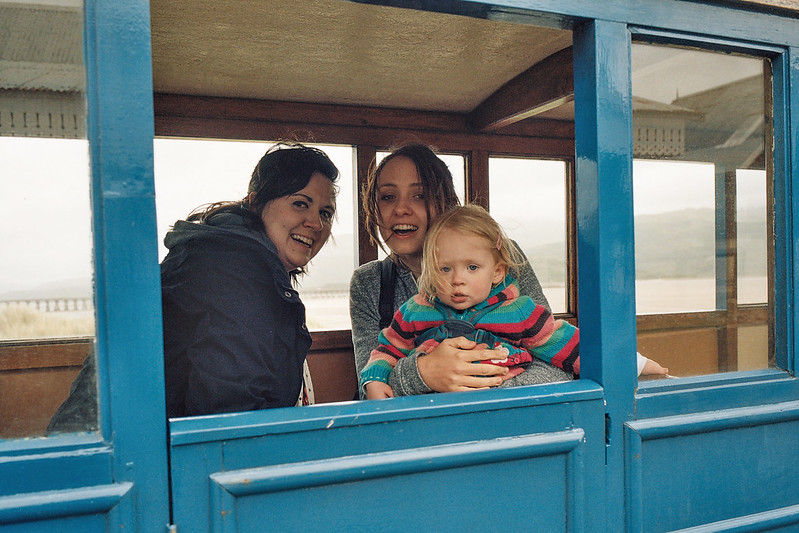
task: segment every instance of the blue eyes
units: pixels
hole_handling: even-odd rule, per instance
[[[470,271],[476,271],[480,268],[479,266],[474,264],[471,264],[467,266],[467,270]],[[441,267],[441,272],[446,273],[452,272],[452,268],[448,266],[443,266],[445,267]]]

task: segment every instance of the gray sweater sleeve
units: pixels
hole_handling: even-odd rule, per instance
[[[377,346],[378,335],[380,331],[379,324],[380,269],[378,261],[372,261],[361,266],[355,270],[351,278],[349,295],[350,303],[350,311],[356,374],[360,373],[368,361],[371,351]]]
[[[371,352],[377,345],[379,329],[380,267],[379,261],[373,261],[360,266],[353,274],[350,284],[350,311],[352,327],[352,335],[356,372],[358,376],[368,360]],[[389,383],[396,396],[424,394],[432,391],[423,381],[418,371],[416,354],[399,360],[389,377]],[[393,309],[395,311],[406,301],[416,294],[417,288],[412,275],[407,269],[398,268]]]

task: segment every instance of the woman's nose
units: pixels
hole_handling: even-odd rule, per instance
[[[396,213],[401,214],[408,214],[412,212],[410,200],[406,198],[399,198],[396,204],[395,209]]]
[[[305,223],[307,226],[315,230],[321,230],[324,224],[321,214],[310,214],[306,216]]]

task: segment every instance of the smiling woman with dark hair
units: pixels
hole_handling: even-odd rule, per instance
[[[323,152],[305,145],[278,145],[267,152],[256,166],[245,198],[237,202],[217,203],[176,223],[164,240],[169,252],[162,264],[162,291],[167,415],[175,417],[290,406],[309,401],[303,387],[304,361],[312,340],[305,324],[305,309],[291,283],[328,240],[335,213],[337,168]]]

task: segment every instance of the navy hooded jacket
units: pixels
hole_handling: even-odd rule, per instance
[[[263,231],[249,230],[243,217],[233,213],[221,213],[211,217],[207,223],[177,222],[164,241],[169,251],[161,266],[164,337],[166,404],[168,417],[176,417],[261,409],[295,405],[302,385],[302,367],[312,341],[305,324],[305,309],[272,243]]]

